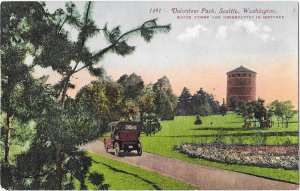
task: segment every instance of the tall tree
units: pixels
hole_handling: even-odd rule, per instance
[[[221,104],[219,111],[220,109],[220,113],[222,114],[222,116],[226,115],[227,111],[227,106],[226,108],[224,97],[223,99],[222,106]]]
[[[144,88],[144,82],[141,77],[142,76],[139,76],[134,73],[132,73],[132,74],[128,76],[127,74],[121,76],[117,81],[123,88],[125,98],[127,99],[131,98],[132,99],[136,99],[141,93]]]
[[[260,122],[267,119],[267,110],[265,106],[264,107],[264,102],[266,102],[262,99],[258,98],[259,99],[255,102],[255,106],[254,117]]]
[[[156,133],[162,129],[160,128],[162,128],[160,124],[158,115],[154,113],[149,113],[145,112],[141,114],[141,121],[143,124],[143,129],[142,129],[144,133],[148,136]]]
[[[153,86],[153,90],[155,93],[155,98],[156,112],[162,120],[165,120],[174,119],[174,110],[177,102],[177,98],[173,93],[173,92],[169,79],[165,76],[161,77],[163,78],[158,79],[158,80]]]
[[[294,107],[291,101],[283,101],[282,104],[282,113],[284,117],[285,125],[286,128],[288,128],[289,122],[297,112],[297,111],[294,110]]]
[[[280,119],[282,118],[283,114],[283,107],[282,102],[281,102],[277,100],[276,100],[272,102],[267,106],[269,109],[270,110],[275,114],[273,115],[276,115],[277,121],[277,125],[279,128],[280,124]]]
[[[134,35],[140,35],[146,42],[150,42],[156,32],[168,32],[170,29],[170,25],[158,25],[156,19],[147,21],[141,25],[129,31],[122,33],[119,25],[110,30],[106,24],[103,28],[98,28],[91,16],[91,11],[93,6],[91,2],[87,2],[82,17],[73,2],[66,3],[66,11],[59,9],[52,14],[46,13],[40,3],[25,2],[21,4],[14,2],[16,4],[8,4],[6,14],[6,18],[5,22],[10,24],[15,22],[16,17],[11,15],[17,15],[19,10],[23,9],[23,4],[28,14],[33,14],[31,23],[34,27],[28,29],[27,25],[22,25],[29,17],[16,18],[22,21],[15,25],[25,30],[30,43],[34,47],[31,51],[34,58],[33,66],[38,65],[42,67],[50,67],[62,76],[61,81],[54,86],[55,91],[56,101],[52,104],[44,105],[47,111],[42,112],[43,116],[38,119],[37,124],[37,136],[35,141],[30,150],[19,157],[18,161],[24,161],[34,154],[38,153],[42,156],[51,156],[45,160],[41,160],[36,170],[24,172],[29,173],[28,178],[37,178],[36,181],[31,182],[31,186],[39,185],[45,189],[58,189],[56,190],[71,188],[65,182],[72,184],[72,179],[77,178],[80,182],[83,190],[85,174],[90,164],[85,154],[77,150],[78,146],[96,138],[99,133],[99,129],[92,116],[94,116],[90,109],[84,105],[80,105],[80,102],[73,100],[67,96],[68,90],[75,87],[71,82],[71,78],[80,71],[87,70],[94,76],[101,76],[103,73],[102,67],[96,66],[101,59],[110,52],[118,55],[125,56],[134,52],[135,47],[128,45],[127,40]],[[97,51],[91,52],[87,46],[87,41],[99,34],[103,34],[109,45]],[[79,35],[75,42],[69,40],[69,33],[65,29],[66,24],[70,25],[79,31]],[[23,35],[22,31],[15,31],[14,27],[8,26],[12,33]],[[38,21],[44,13],[47,21],[37,22]],[[8,70],[8,74],[15,74],[18,72],[12,70]],[[32,6],[36,7],[41,11],[31,11]],[[45,175],[36,172],[42,172],[46,170]],[[16,42],[21,39],[15,38]],[[10,37],[8,41],[15,37]],[[31,164],[27,167],[33,167]],[[75,160],[79,160],[77,164]]]
[[[119,120],[121,116],[122,105],[124,100],[124,97],[122,93],[121,86],[115,82],[109,79],[100,80],[94,81],[87,85],[82,88],[76,95],[76,100],[83,100],[85,104],[88,104],[90,108],[94,108],[95,118],[102,124],[99,124],[101,134],[106,131],[107,124],[113,121]]]
[[[203,90],[203,88],[200,88],[192,97],[193,114],[198,115],[207,115],[220,112],[219,111],[219,107],[220,107],[218,102],[214,100],[214,97],[210,94]]]
[[[238,110],[238,98],[235,96],[231,96],[229,99],[229,103],[227,103],[228,105],[227,106],[231,109],[229,110],[236,111]]]
[[[142,113],[144,112],[149,113],[154,113],[156,109],[155,102],[155,94],[153,90],[153,86],[151,85],[147,85],[142,92],[141,96],[139,97],[138,102],[141,114]]]
[[[35,60],[40,65],[44,67],[52,67],[52,69],[62,75],[62,79],[56,86],[59,104],[64,108],[67,96],[67,92],[70,88],[74,88],[74,84],[71,83],[71,77],[80,71],[84,70],[88,70],[91,75],[96,76],[101,76],[103,73],[102,67],[96,66],[102,58],[110,52],[114,53],[118,55],[124,56],[134,53],[135,47],[128,44],[128,39],[134,35],[140,35],[146,42],[150,42],[156,32],[168,32],[170,29],[170,25],[158,25],[156,19],[147,21],[141,25],[129,31],[122,33],[120,26],[115,27],[109,31],[107,24],[102,28],[97,27],[92,17],[92,2],[87,2],[82,16],[81,17],[74,3],[66,3],[66,12],[62,10],[58,10],[59,14],[56,15],[56,29],[51,31],[56,38],[47,38],[47,35],[44,40],[48,42],[47,45],[42,48],[41,53]],[[62,163],[65,154],[62,148],[65,142],[65,139],[60,142],[56,142],[56,189],[61,189],[63,177]],[[103,34],[109,45],[97,51],[93,52],[90,51],[86,44],[89,39],[101,33]],[[79,30],[78,40],[74,42],[68,41],[68,32],[64,30],[65,24],[69,24]]]
[[[179,96],[177,105],[175,110],[175,114],[178,115],[191,115],[192,113],[192,104],[191,102],[192,96],[188,88],[184,87],[182,91],[180,96]]]
[[[6,120],[1,136],[5,136],[4,143],[4,150],[5,154],[4,159],[5,163],[9,163],[9,147],[11,130],[13,129],[12,124],[14,118],[21,120],[24,122],[33,118],[32,113],[28,107],[33,107],[35,103],[25,102],[16,102],[22,94],[32,98],[30,100],[36,100],[33,96],[39,96],[34,94],[30,94],[34,88],[31,89],[31,85],[36,85],[31,74],[34,65],[27,66],[24,61],[27,54],[35,51],[36,46],[33,46],[29,43],[32,38],[30,34],[32,30],[37,30],[39,25],[42,25],[45,21],[46,14],[43,8],[43,4],[36,2],[3,2],[1,5],[1,88],[1,100],[2,110],[5,114]]]

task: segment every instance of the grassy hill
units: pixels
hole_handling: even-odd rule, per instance
[[[275,119],[274,118],[275,126],[269,129],[261,129],[263,130],[252,128],[246,130],[242,128],[242,118],[233,113],[230,113],[224,116],[218,115],[207,116],[201,118],[203,124],[199,125],[194,125],[195,116],[179,116],[171,121],[162,121],[162,130],[156,134],[148,137],[143,135],[141,139],[144,151],[156,154],[175,158],[193,163],[225,169],[246,173],[269,178],[279,180],[295,183],[298,183],[298,171],[294,170],[289,170],[270,168],[264,168],[241,165],[231,165],[222,163],[212,162],[196,158],[191,158],[184,154],[178,152],[174,150],[174,146],[181,143],[203,143],[212,142],[216,139],[215,135],[222,131],[227,131],[224,141],[228,143],[262,144],[260,137],[264,137],[265,144],[272,145],[288,143],[298,144],[298,116],[294,116],[288,128],[282,127],[278,127]]]

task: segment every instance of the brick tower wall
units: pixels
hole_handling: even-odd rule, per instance
[[[231,73],[227,74],[227,92],[226,101],[227,105],[230,105],[230,97],[235,96],[237,97],[239,101],[243,101],[245,102],[252,101],[256,100],[256,74],[251,72],[244,72],[240,73],[236,72],[238,73]]]

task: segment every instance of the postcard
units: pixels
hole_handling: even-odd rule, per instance
[[[1,188],[7,190],[180,190],[295,190],[299,188],[299,119],[298,114],[299,2],[259,1],[105,1],[3,1],[1,8]]]

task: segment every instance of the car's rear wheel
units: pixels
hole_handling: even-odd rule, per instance
[[[119,156],[120,148],[119,143],[116,142],[115,145],[115,156]]]
[[[137,152],[138,156],[141,156],[142,154],[142,149],[141,144],[138,144]]]

